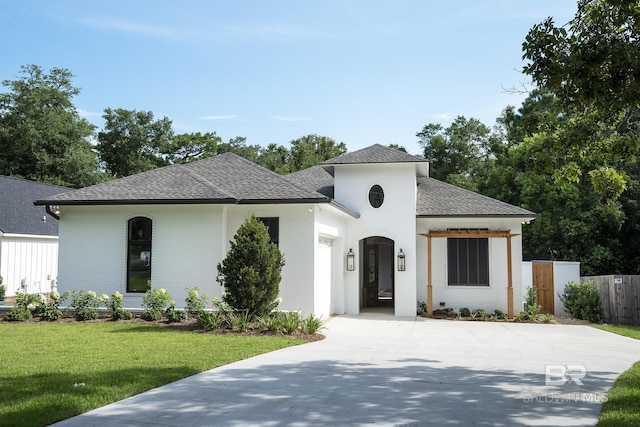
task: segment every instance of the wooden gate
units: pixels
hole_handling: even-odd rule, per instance
[[[554,314],[554,277],[553,262],[540,262],[532,261],[532,277],[533,287],[536,292],[539,304],[542,306],[541,313],[545,313]]]

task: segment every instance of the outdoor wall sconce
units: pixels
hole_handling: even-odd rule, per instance
[[[346,256],[347,260],[347,271],[354,271],[355,269],[355,255],[351,248]]]
[[[397,257],[398,272],[399,271],[405,271],[406,267],[405,260],[405,254],[401,248],[400,250]]]

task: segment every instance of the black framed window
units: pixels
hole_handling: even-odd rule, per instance
[[[151,271],[152,249],[152,220],[145,217],[136,217],[128,220],[128,243],[127,266],[127,292],[138,293],[143,293],[151,288]]]
[[[269,234],[271,242],[279,246],[279,217],[260,217],[256,219],[261,222],[267,227]]]
[[[447,245],[448,279],[448,286],[489,286],[489,267],[488,244],[488,238],[447,238]]]

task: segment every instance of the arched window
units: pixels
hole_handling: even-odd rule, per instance
[[[143,293],[150,289],[151,285],[152,236],[152,220],[145,217],[136,217],[128,220],[128,243],[127,266],[127,292],[138,292]]]

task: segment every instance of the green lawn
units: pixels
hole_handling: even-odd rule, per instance
[[[18,323],[0,322],[0,426],[44,426],[133,395],[224,364],[289,346],[303,343],[306,341],[289,337],[220,335],[182,331],[139,323],[89,322],[48,323],[42,322]]]
[[[607,401],[604,403],[599,417],[598,426],[604,427],[631,426],[640,426],[640,360],[629,369],[620,375],[616,380],[614,384],[607,394]],[[594,325],[596,328],[626,336],[631,338],[640,339],[640,327],[635,326],[613,325],[601,326],[603,325]]]

